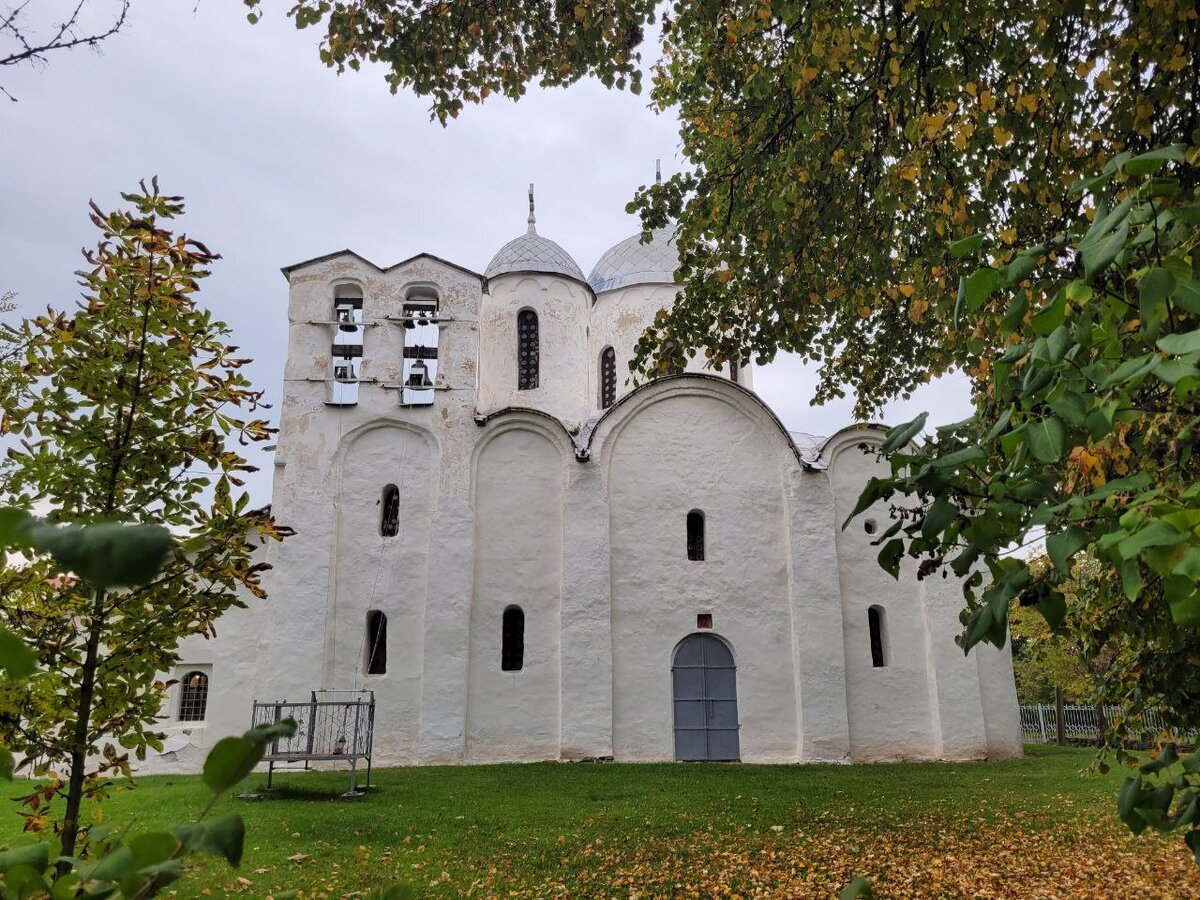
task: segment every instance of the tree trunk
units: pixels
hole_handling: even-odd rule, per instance
[[[1064,695],[1063,688],[1055,688],[1055,695],[1056,721],[1056,744],[1059,746],[1065,746]]]
[[[96,590],[93,606],[79,696],[79,705],[70,755],[70,771],[65,812],[61,837],[61,855],[67,857],[74,856],[79,832],[79,816],[85,778],[90,720],[98,661],[102,625],[101,618],[104,613],[105,589]],[[72,864],[64,861],[57,864],[57,873],[60,878],[70,871]]]

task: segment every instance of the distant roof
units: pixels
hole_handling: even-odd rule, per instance
[[[643,244],[641,231],[621,241],[605,252],[596,264],[588,278],[588,282],[596,293],[636,284],[653,283],[674,283],[674,275],[679,263],[674,231],[668,227],[652,231],[650,240]]]
[[[822,446],[827,439],[823,436],[819,436],[808,433],[788,430],[788,432],[802,459],[809,464],[813,464],[818,461]]]
[[[344,249],[282,267],[281,271],[286,276],[297,270],[343,256],[351,256],[382,273],[395,269],[422,258],[429,259],[484,281],[484,276],[479,273],[430,253],[419,253],[386,267],[382,267],[349,249]]]

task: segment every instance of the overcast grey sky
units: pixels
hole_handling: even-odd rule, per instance
[[[480,272],[500,245],[525,230],[527,183],[536,182],[538,230],[567,248],[586,273],[606,248],[639,228],[623,208],[637,187],[652,179],[656,157],[668,174],[680,165],[675,117],[653,114],[644,99],[589,83],[551,92],[533,87],[520,103],[497,100],[467,110],[446,128],[430,122],[425,101],[406,94],[391,95],[376,70],[337,76],[318,62],[316,30],[297,31],[284,16],[290,0],[266,0],[264,20],[249,26],[240,0],[134,0],[128,28],[95,51],[54,54],[45,66],[0,72],[0,84],[20,102],[0,101],[0,291],[16,290],[22,313],[73,303],[81,247],[96,243],[86,201],[111,209],[142,178],[158,175],[162,189],[187,198],[186,230],[224,257],[202,289],[202,300],[229,324],[244,353],[256,359],[249,376],[277,402],[286,344],[286,284],[278,269],[285,265],[347,247],[384,266],[425,250]],[[755,372],[756,388],[790,429],[826,435],[851,421],[850,400],[815,408],[809,406],[816,377],[794,358],[783,358]],[[934,424],[958,420],[970,412],[965,380],[957,376],[932,385],[886,411],[887,421],[901,422],[928,408]],[[269,499],[269,464],[250,484],[256,502]]]

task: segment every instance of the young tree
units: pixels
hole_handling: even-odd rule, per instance
[[[1099,197],[1093,218],[1049,244],[1027,249],[1002,265],[980,267],[965,280],[964,311],[1005,309],[1004,315],[984,314],[1006,349],[982,360],[975,416],[940,429],[919,447],[909,443],[921,432],[925,416],[892,430],[882,447],[894,474],[869,482],[856,511],[897,496],[893,525],[880,536],[880,563],[895,574],[907,553],[926,577],[947,567],[965,579],[964,650],[982,642],[1005,644],[1012,600],[1037,608],[1053,630],[1081,635],[1084,659],[1104,660],[1095,697],[1125,710],[1107,734],[1116,752],[1142,713],[1154,708],[1174,734],[1200,725],[1200,462],[1195,435],[1200,422],[1200,203],[1196,189],[1200,149],[1178,147],[1114,157],[1101,175],[1079,185]],[[1147,771],[1155,784],[1138,783],[1121,807],[1130,827],[1189,827],[1188,842],[1200,857],[1200,762],[1199,753],[1180,769]],[[1066,594],[1084,550],[1099,564],[1085,603],[1070,603]],[[1043,527],[1051,567],[1039,567],[1007,549],[1037,539]],[[957,253],[974,255],[983,236],[956,245]],[[1178,813],[1168,815],[1174,790],[1182,790]]]
[[[1200,121],[1200,25],[1193,0],[1001,3],[996,0],[933,0],[885,3],[880,0],[678,0],[662,16],[651,103],[657,111],[678,110],[687,171],[637,194],[647,228],[677,218],[685,293],[639,345],[639,364],[667,369],[695,347],[717,361],[752,356],[767,362],[782,348],[821,363],[820,401],[856,389],[861,416],[956,365],[975,374],[995,345],[985,319],[952,318],[958,266],[946,253],[947,241],[986,230],[999,236],[998,257],[1051,238],[1075,219],[1081,207],[1069,186],[1119,153],[1191,140]],[[339,70],[379,62],[393,91],[402,86],[432,99],[432,114],[442,120],[493,93],[518,98],[532,79],[553,87],[590,75],[638,90],[639,49],[657,8],[650,0],[581,0],[496,4],[479,0],[451,3],[410,0],[297,0],[290,13],[299,27],[324,26],[321,60]],[[245,0],[256,19],[261,0]]]
[[[0,743],[13,749],[51,785],[28,796],[27,828],[42,829],[53,811],[66,857],[73,854],[80,832],[79,808],[84,797],[103,791],[105,775],[129,772],[128,750],[139,758],[162,745],[154,726],[165,686],[154,678],[177,662],[176,646],[186,635],[212,635],[219,614],[240,604],[239,590],[262,598],[258,574],[267,566],[250,559],[257,543],[285,534],[266,511],[248,509],[248,496],[234,493],[251,467],[229,444],[264,441],[273,433],[264,419],[240,417],[263,406],[241,371],[245,361],[225,341],[229,329],[196,304],[195,294],[217,256],[200,243],[162,227],[183,213],[181,199],[161,194],[156,183],[123,197],[130,208],[105,214],[93,203],[91,218],[102,235],[96,249],[84,253],[90,269],[79,274],[85,295],[72,313],[55,310],[2,331],[18,350],[0,361],[0,434],[11,436],[10,466],[0,473],[0,493],[10,505],[49,508],[53,519],[85,524],[116,520],[164,525],[177,538],[166,564],[151,581],[126,590],[92,577],[73,578],[53,557],[42,556],[0,571],[0,623],[38,650],[41,669],[26,685],[0,690]],[[64,798],[61,813],[49,800]]]

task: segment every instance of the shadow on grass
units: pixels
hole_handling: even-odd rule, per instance
[[[363,791],[363,786],[359,786],[357,796],[346,796],[346,783],[339,787],[331,785],[317,785],[305,786],[293,784],[276,784],[268,789],[264,781],[256,785],[252,784],[249,789],[251,797],[237,797],[254,802],[277,801],[312,801],[343,802],[351,804],[360,804],[368,801],[379,794],[378,786],[372,785],[369,791]]]

